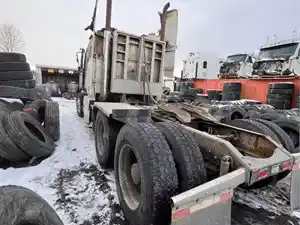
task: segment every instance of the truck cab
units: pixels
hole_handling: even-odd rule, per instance
[[[288,39],[290,40],[275,41],[271,43],[264,45],[260,48],[259,56],[257,60],[253,66],[253,75],[263,76],[266,75],[283,75],[300,74],[300,53],[299,40],[295,39]]]
[[[225,62],[219,62],[221,63],[219,73],[219,77],[233,76],[236,77],[247,77],[252,75],[252,67],[255,60],[255,58],[248,54],[236,54],[232,55],[228,55]]]

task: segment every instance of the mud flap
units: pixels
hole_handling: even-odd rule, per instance
[[[300,153],[294,153],[293,156],[295,160],[291,175],[290,198],[291,210],[293,211],[297,209],[300,209],[300,169]]]
[[[183,193],[172,198],[172,225],[231,225],[231,206],[234,188],[245,182],[246,176],[246,172],[244,168],[240,168],[240,169],[213,180]]]

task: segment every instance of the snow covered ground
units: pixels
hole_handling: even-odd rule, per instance
[[[58,213],[66,225],[111,225],[116,224],[125,225],[125,223],[117,203],[117,199],[112,172],[105,172],[97,165],[94,146],[94,139],[92,129],[87,126],[82,119],[77,116],[74,101],[56,98],[60,105],[61,133],[61,138],[57,143],[57,147],[55,153],[49,158],[45,160],[37,166],[26,168],[0,170],[0,185],[13,184],[26,187],[38,193],[49,202]],[[286,186],[286,180],[275,188],[266,188],[258,190],[246,191],[241,189],[236,192],[232,210],[232,224],[235,225],[289,225],[293,225],[300,224],[296,212],[293,217],[289,214],[287,193]]]

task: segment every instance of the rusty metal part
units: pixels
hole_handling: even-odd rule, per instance
[[[180,107],[180,104],[176,103],[163,103],[158,105],[158,110],[164,111],[166,114],[166,112],[172,116],[178,119],[178,121],[182,122],[183,123],[190,123],[192,120],[192,118],[189,112],[186,111]]]

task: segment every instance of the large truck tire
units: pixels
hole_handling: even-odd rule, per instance
[[[26,188],[12,185],[0,187],[0,225],[26,224],[55,225],[64,225],[63,223],[53,208],[40,196],[34,192]]]
[[[256,121],[268,127],[271,131],[275,133],[280,141],[280,142],[285,149],[292,153],[296,153],[294,152],[295,150],[294,145],[292,140],[291,139],[283,129],[276,124],[272,122],[266,120],[260,119],[253,119]]]
[[[44,125],[45,129],[50,136],[52,137],[54,141],[58,141],[60,138],[60,123],[59,106],[58,102],[52,101],[47,101],[45,105],[45,110]]]
[[[14,143],[26,153],[31,156],[38,158],[42,157],[46,157],[52,154],[55,148],[55,146],[52,138],[45,130],[39,122],[31,116],[24,112],[16,111],[9,114],[3,121],[7,133]]]
[[[261,116],[261,114],[257,111],[251,109],[249,110],[245,113],[244,119],[249,119],[260,118]]]
[[[4,81],[0,81],[0,85],[16,87],[25,88],[30,89],[28,88],[33,88],[37,85],[36,84],[35,80],[30,79],[28,80],[12,80]]]
[[[28,98],[28,89],[21,88],[8,86],[4,86],[0,85],[0,97],[3,98],[13,98],[17,99]]]
[[[191,135],[179,125],[172,122],[162,122],[155,124],[160,130],[163,134],[169,145],[171,149],[176,166],[179,183],[179,191],[182,192],[186,191],[206,182],[207,180],[207,176],[203,158],[202,154],[199,148]]]
[[[28,63],[20,62],[0,62],[0,72],[17,71],[30,71],[30,67]]]
[[[118,133],[122,125],[117,121],[113,120],[110,120],[105,114],[98,110],[94,124],[95,138],[96,154],[99,165],[104,169],[109,169],[113,168],[114,162],[114,155],[115,145],[117,138]]]
[[[127,124],[122,127],[119,133],[116,144],[115,160],[115,174],[117,191],[121,207],[130,225],[161,225],[170,224],[171,212],[170,198],[174,196],[178,193],[178,181],[176,168],[171,149],[160,130],[152,124],[144,123],[139,123],[135,124]]]
[[[79,117],[84,117],[83,102],[84,94],[82,93],[78,93],[80,94],[76,95],[76,107],[77,113]]]
[[[25,63],[26,61],[26,56],[24,54],[18,53],[12,53],[4,52],[0,52],[0,62],[21,62]]]
[[[286,119],[282,119],[278,120],[274,120],[273,122],[283,129],[288,135],[290,137],[294,144],[294,148],[297,149],[298,145],[299,147],[300,131],[300,125],[299,121],[292,120]]]
[[[5,128],[3,124],[3,121],[8,114],[4,112],[0,112],[0,156],[11,162],[19,162],[27,160],[31,157],[23,151],[18,147],[15,144],[11,139],[6,132]]]
[[[47,101],[43,99],[37,99],[28,104],[23,108],[23,111],[27,113],[33,117],[41,123],[43,123],[45,120],[45,110]]]
[[[242,107],[235,105],[226,105],[228,106],[223,106],[218,108],[212,115],[221,122],[225,123],[237,119],[243,119],[245,116],[246,112]]]
[[[10,71],[8,72],[0,72],[0,81],[4,81],[21,80],[32,80],[33,78],[33,73],[30,71]]]

